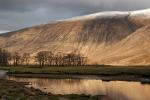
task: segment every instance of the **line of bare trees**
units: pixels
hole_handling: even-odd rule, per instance
[[[6,66],[9,65],[19,66],[20,65],[25,65],[27,66],[32,64],[30,62],[33,61],[32,63],[33,66],[33,62],[37,65],[42,66],[40,67],[45,66],[79,66],[86,65],[87,59],[88,58],[83,56],[79,53],[74,53],[64,54],[60,52],[54,54],[53,52],[49,51],[42,51],[38,52],[35,56],[31,56],[29,53],[25,53],[21,54],[17,53],[18,52],[11,53],[3,49],[0,49],[0,65]]]

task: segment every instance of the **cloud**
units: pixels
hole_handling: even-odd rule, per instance
[[[108,11],[117,10],[121,11],[132,10],[137,10],[141,9],[150,8],[150,0],[0,0],[0,30],[14,30],[26,27],[35,25],[52,21],[71,17],[84,15],[97,12],[104,11]]]
[[[2,30],[1,29],[0,34],[5,33],[10,31],[8,31]]]

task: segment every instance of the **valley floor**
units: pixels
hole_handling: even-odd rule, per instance
[[[0,67],[0,70],[4,70],[9,71],[6,73],[10,76],[27,77],[39,77],[58,78],[99,78],[106,81],[115,80],[137,81],[138,81],[150,83],[150,66],[125,66],[107,66],[101,65],[103,66],[92,66],[64,67],[55,67],[57,66],[49,67],[45,67],[41,68],[36,66],[24,66],[16,67],[10,66],[4,67]],[[74,94],[66,95],[54,95],[50,93],[44,93],[37,89],[24,87],[29,83],[22,83],[8,80],[4,79],[0,79],[0,99],[5,100],[17,100],[15,99],[22,100],[41,100],[42,97],[42,100],[100,100],[104,97],[105,98],[106,96],[100,96],[102,95],[97,96],[83,95],[85,94],[78,95]]]
[[[50,78],[96,78],[104,80],[117,80],[134,81],[143,81],[144,78],[146,78],[150,79],[150,66],[108,66],[102,65],[100,66],[86,66],[62,67],[58,66],[60,67],[53,66],[45,67],[29,66],[28,67],[26,66],[15,67],[11,66],[7,67],[0,67],[0,70],[7,70],[8,72],[7,74],[11,76],[32,77]]]

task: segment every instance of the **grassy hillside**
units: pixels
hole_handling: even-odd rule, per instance
[[[148,9],[143,11],[127,12],[106,12],[89,15],[55,22],[47,24],[24,29],[0,35],[0,47],[4,48],[12,52],[16,51],[22,53],[27,52],[33,55],[39,51],[44,50],[48,50],[54,52],[70,53],[71,52],[79,52],[84,55],[88,57],[88,64],[104,64],[109,65],[107,64],[114,65],[150,65],[150,51],[149,53],[150,44],[149,46],[150,40],[150,10]]]

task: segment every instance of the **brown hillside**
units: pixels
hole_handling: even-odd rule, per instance
[[[61,21],[57,21],[53,23],[42,25],[37,26],[13,32],[7,33],[0,35],[0,47],[4,48],[12,52],[17,51],[22,53],[27,52],[34,54],[39,51],[44,50],[49,50],[53,52],[60,52],[67,53],[75,51],[80,52],[84,55],[88,57],[88,64],[104,64],[127,65],[141,65],[139,64],[145,65],[150,64],[150,10],[130,12],[106,12],[94,14],[86,16],[73,18]]]

